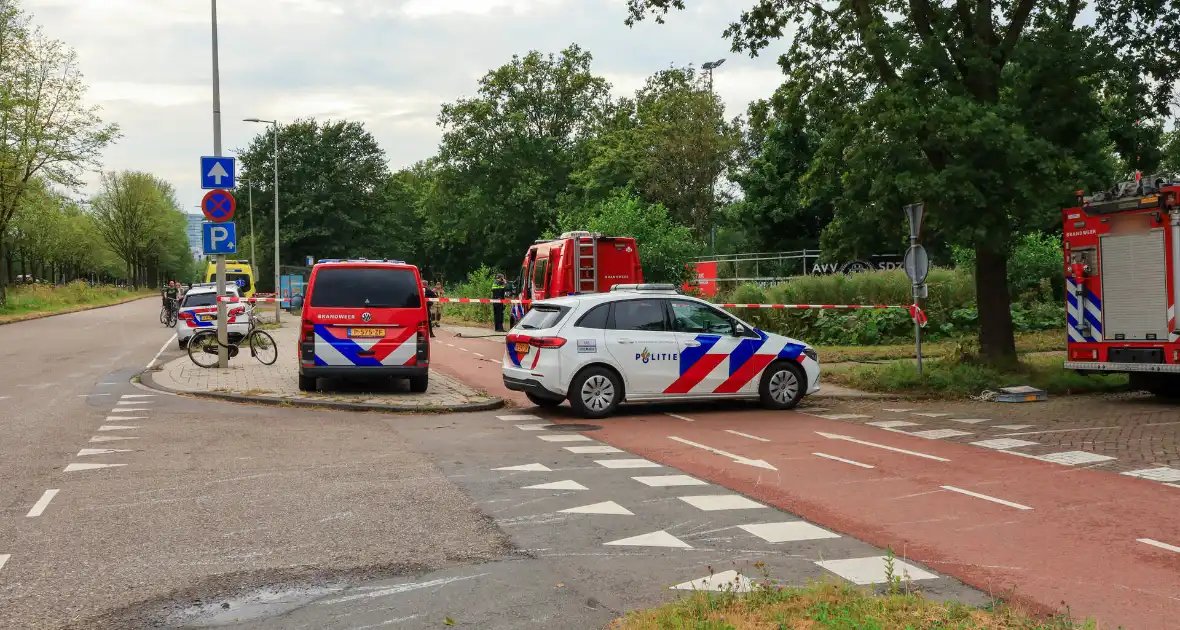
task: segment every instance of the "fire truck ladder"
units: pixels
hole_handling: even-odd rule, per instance
[[[598,251],[596,235],[582,235],[576,237],[576,249],[578,276],[577,292],[582,293],[592,292],[597,293],[599,288],[598,279]]]

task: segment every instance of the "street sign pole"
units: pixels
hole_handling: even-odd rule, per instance
[[[227,306],[220,298],[226,295],[226,260],[224,255],[216,255],[217,308],[216,312],[218,349],[218,368],[224,369],[228,367],[228,355]],[[211,0],[212,18],[212,64],[213,98],[214,150],[215,157],[222,157],[221,119],[220,105],[218,40],[217,17],[217,0]],[[207,175],[202,172],[202,180]]]
[[[928,269],[928,260],[923,249],[918,243],[924,212],[924,203],[906,205],[904,210],[909,221],[910,233],[910,246],[905,267],[912,283],[912,299],[915,306],[919,305],[923,287]],[[918,373],[920,377],[923,372],[921,325],[918,317],[915,317],[915,348]]]

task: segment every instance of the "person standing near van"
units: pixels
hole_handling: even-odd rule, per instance
[[[434,325],[434,314],[440,305],[437,303],[432,303],[428,302],[428,314],[427,318],[429,335],[432,338],[436,336],[433,329]],[[429,299],[438,297],[437,293],[433,290],[425,280],[422,280],[421,284],[425,298]]]
[[[494,300],[504,300],[507,296],[507,292],[506,279],[502,274],[498,274],[493,282],[491,289],[491,298]],[[493,303],[494,327],[495,332],[505,332],[503,325],[504,313],[504,304],[500,302]]]

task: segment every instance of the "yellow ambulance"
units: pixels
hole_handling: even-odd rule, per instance
[[[253,297],[255,289],[254,275],[249,261],[243,260],[226,260],[226,284],[237,284],[238,292],[241,297],[248,298]],[[207,268],[206,282],[212,283],[216,282],[216,262],[210,261]]]

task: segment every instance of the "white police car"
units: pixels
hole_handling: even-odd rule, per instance
[[[179,306],[176,330],[179,348],[185,349],[189,340],[197,331],[205,329],[215,330],[217,309],[216,303],[217,292],[216,285],[212,283],[193,284],[185,294]],[[228,337],[231,342],[237,342],[249,331],[249,319],[246,313],[247,305],[239,303],[227,304],[227,327]],[[226,289],[227,296],[238,297],[237,287],[228,283]]]
[[[615,285],[610,292],[568,296],[535,302],[508,335],[501,371],[506,388],[523,392],[537,406],[554,407],[566,399],[581,416],[595,418],[610,415],[620,403],[714,399],[757,399],[770,409],[791,409],[806,395],[817,391],[820,371],[816,352],[805,343],[758,330],[708,302],[680,294],[673,285]]]

